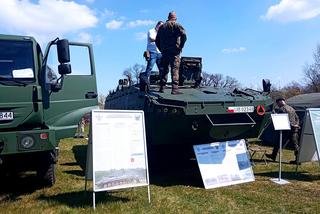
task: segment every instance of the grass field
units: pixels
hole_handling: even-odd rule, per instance
[[[11,177],[1,181],[0,190],[0,213],[121,213],[238,213],[320,213],[320,167],[318,163],[306,163],[299,167],[297,175],[295,171],[295,166],[284,163],[283,170],[282,177],[290,181],[288,185],[280,186],[271,182],[269,178],[278,177],[278,163],[271,162],[267,165],[257,159],[253,168],[256,180],[255,182],[208,190],[204,189],[196,162],[188,167],[169,168],[165,171],[161,171],[151,175],[151,204],[148,203],[147,188],[143,187],[127,189],[107,193],[103,192],[96,193],[96,212],[92,208],[92,193],[84,191],[85,184],[84,175],[84,169],[86,158],[86,141],[82,139],[65,139],[60,144],[60,155],[57,167],[57,182],[52,188],[41,188],[38,184],[35,174],[29,173],[18,176]],[[284,162],[289,162],[293,157],[292,151],[284,150]],[[93,184],[89,183],[89,188]]]

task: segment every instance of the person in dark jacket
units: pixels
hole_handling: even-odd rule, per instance
[[[277,98],[276,103],[279,108],[278,114],[279,113],[287,113],[288,115],[291,128],[291,130],[285,131],[283,133],[283,140],[284,144],[287,140],[290,140],[294,145],[295,151],[294,153],[296,158],[294,161],[290,161],[290,163],[295,164],[297,164],[297,160],[299,148],[298,132],[300,127],[299,124],[299,118],[294,109],[286,103],[284,98]],[[279,143],[277,142],[274,146],[272,154],[266,154],[266,156],[270,159],[275,160],[279,150]]]
[[[176,22],[177,18],[176,13],[173,11],[168,14],[168,20],[159,28],[156,39],[156,44],[158,48],[162,54],[162,63],[163,71],[160,77],[160,88],[159,92],[163,93],[168,77],[169,70],[169,66],[171,67],[172,87],[172,94],[182,94],[178,89],[179,77],[180,55],[186,41],[187,37],[184,28],[180,24]]]

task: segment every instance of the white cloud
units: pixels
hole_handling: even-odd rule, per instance
[[[124,22],[122,21],[114,20],[109,21],[111,22],[106,23],[106,25],[105,25],[107,29],[114,30],[121,28],[121,26],[122,26]]]
[[[154,22],[156,21],[150,20],[134,20],[136,21],[131,21],[127,23],[127,25],[129,28],[133,28],[141,26],[148,26],[156,23]]]
[[[103,40],[101,35],[97,34],[93,36],[91,36],[93,35],[86,32],[80,32],[77,36],[76,41],[85,43],[89,43],[97,45],[99,45],[102,43],[102,39]]]
[[[143,32],[137,32],[139,33],[135,33],[135,36],[136,40],[146,40],[147,38],[147,33]]]
[[[320,15],[320,0],[280,0],[282,1],[278,4],[274,5],[269,8],[266,15],[262,16],[263,19],[268,20],[273,20],[281,22],[289,22],[303,20],[311,19],[316,17]]]
[[[245,47],[241,47],[237,48],[226,48],[222,50],[222,53],[228,54],[231,53],[236,53],[243,52],[247,50]]]
[[[39,0],[38,3],[33,3],[29,0],[8,0],[4,1],[1,1],[0,14],[0,30],[16,34],[23,34],[35,36],[41,42],[45,42],[57,36],[62,36],[70,32],[74,32],[88,28],[93,27],[97,24],[98,20],[93,11],[88,8],[87,6],[78,4],[72,1],[68,1],[62,0],[58,1],[46,0]]]
[[[126,26],[128,28],[133,28],[143,26],[148,26],[156,23],[152,20],[138,20],[132,21],[125,23],[125,17],[121,17],[117,20],[114,19],[106,23],[106,28],[108,29],[115,30],[120,29],[122,26]]]
[[[111,10],[105,9],[104,8],[104,13],[103,11],[104,16],[109,17],[115,15],[115,12]]]
[[[78,35],[77,41],[87,43],[92,43],[92,38],[91,34],[84,32],[80,32]]]

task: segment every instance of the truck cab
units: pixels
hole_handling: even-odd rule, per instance
[[[55,166],[58,154],[58,146],[60,139],[73,136],[79,121],[84,115],[98,106],[96,80],[92,45],[84,43],[79,43],[57,38],[49,43],[44,53],[41,50],[40,46],[34,38],[27,36],[0,35],[0,175],[5,176],[8,171],[18,171],[35,170],[45,185],[53,185],[55,181]]]

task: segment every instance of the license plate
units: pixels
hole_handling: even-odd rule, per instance
[[[235,106],[233,107],[228,107],[227,112],[234,113],[250,113],[254,112],[254,106]]]
[[[0,121],[3,120],[1,121],[6,120],[13,120],[14,119],[14,115],[13,112],[0,112]]]

